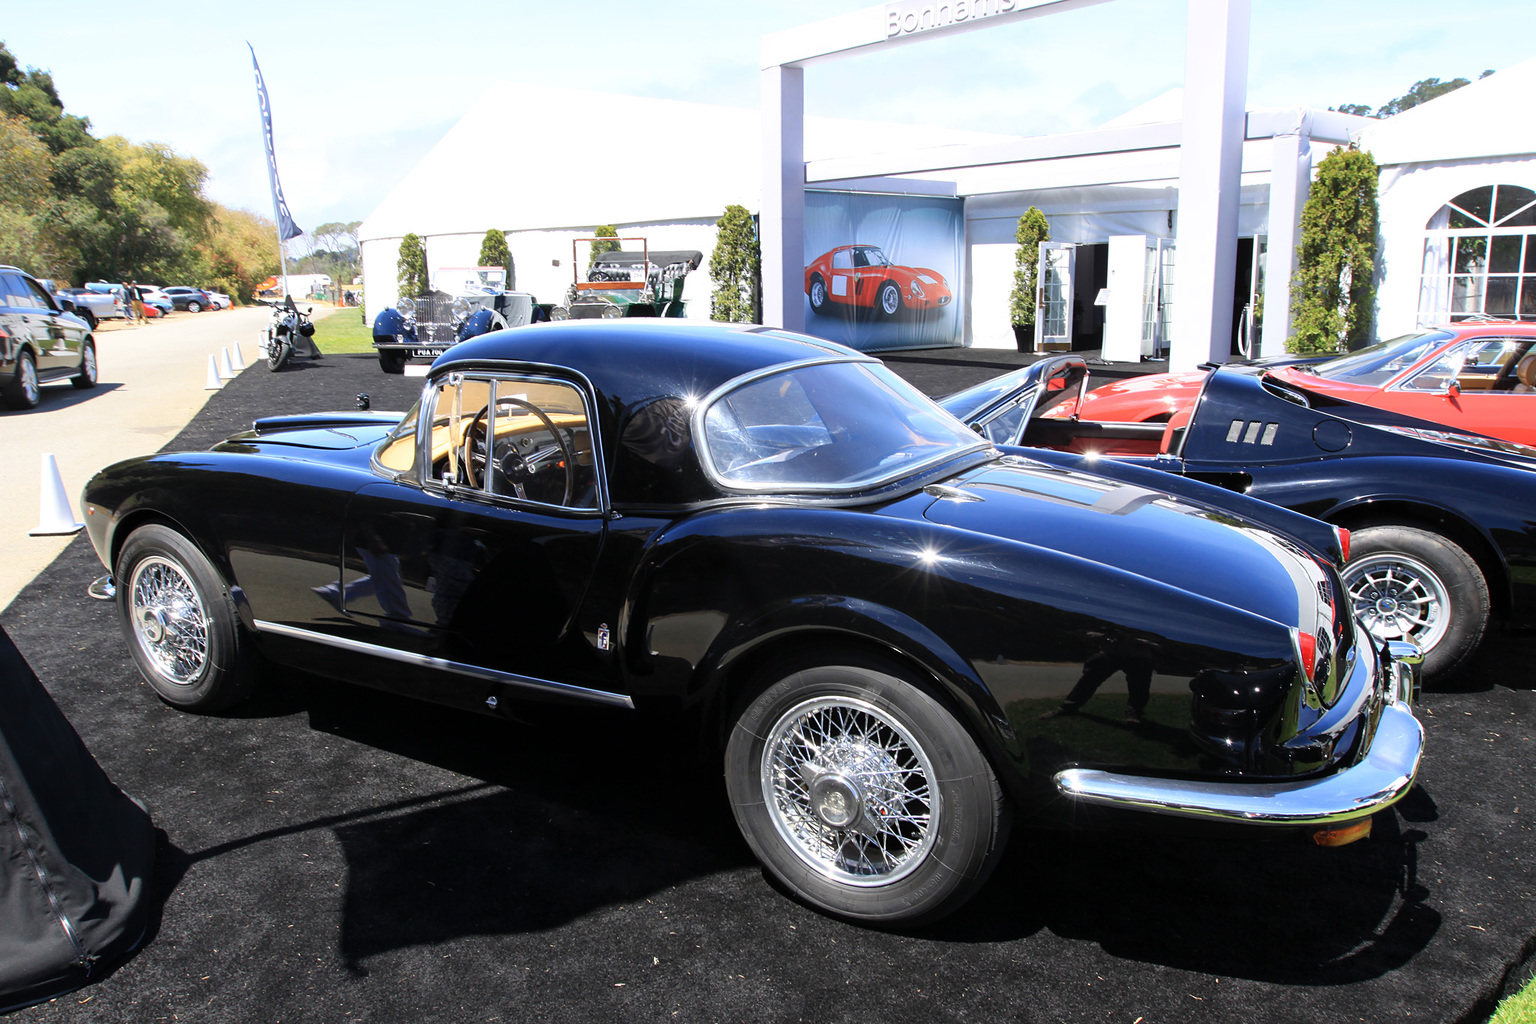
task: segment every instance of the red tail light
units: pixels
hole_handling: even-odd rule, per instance
[[[1314,634],[1298,630],[1293,630],[1293,637],[1300,666],[1308,682],[1313,682],[1315,678],[1316,664],[1316,638]]]
[[[1334,527],[1341,551],[1341,557],[1343,562],[1348,562],[1350,555],[1350,542],[1351,538],[1350,531],[1341,527]]]

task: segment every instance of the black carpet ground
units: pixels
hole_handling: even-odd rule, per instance
[[[81,536],[4,613],[3,624],[112,778],[148,804],[162,832],[156,922],[144,947],[95,985],[11,1015],[16,1021],[514,1022],[715,1021],[1202,1021],[1480,1021],[1507,986],[1521,982],[1536,931],[1536,851],[1533,846],[1536,685],[1529,644],[1494,643],[1458,691],[1428,693],[1422,710],[1430,741],[1420,787],[1394,811],[1379,816],[1371,840],[1330,852],[1296,842],[1250,843],[1018,830],[998,875],[969,907],[931,930],[890,934],[839,923],[802,907],[770,886],[734,830],[717,770],[680,761],[624,718],[574,716],[532,726],[500,723],[293,673],[273,680],[254,703],[224,717],[187,716],[156,701],[133,668],[110,604],[87,599],[84,586],[102,570]],[[219,392],[175,444],[202,448],[266,413],[351,407],[355,392],[371,391],[376,408],[406,408],[421,381],[381,375],[371,356],[335,356],[273,375],[255,366]],[[1007,354],[893,358],[892,364],[934,393],[985,378],[1020,360]]]

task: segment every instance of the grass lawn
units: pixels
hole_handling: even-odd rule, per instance
[[[315,320],[315,341],[323,353],[365,353],[373,351],[371,328],[363,322],[360,307],[342,307],[323,318]]]
[[[1490,1019],[1489,1024],[1536,1024],[1536,982],[1532,982],[1520,991],[1504,1000]]]

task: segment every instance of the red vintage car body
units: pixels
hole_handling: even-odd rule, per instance
[[[869,310],[886,317],[893,317],[904,309],[921,311],[937,309],[949,304],[953,297],[943,276],[931,268],[902,266],[891,263],[878,246],[863,244],[838,246],[814,260],[805,270],[805,288],[813,313],[830,315],[836,306],[849,310]]]
[[[1295,388],[1318,396],[1383,409],[1455,429],[1536,447],[1536,323],[1485,320],[1445,325],[1390,340],[1327,362],[1277,367],[1261,371]],[[1078,406],[1053,410],[1051,415],[1103,422],[1165,422],[1194,406],[1206,376],[1203,371],[1149,375],[1112,383],[1091,391]]]

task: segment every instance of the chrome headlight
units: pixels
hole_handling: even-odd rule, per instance
[[[456,322],[461,322],[469,316],[473,311],[473,307],[462,297],[455,298],[451,306],[451,314]]]
[[[414,320],[416,311],[414,300],[407,298],[402,298],[398,300],[396,308],[403,318],[409,321]]]
[[[618,306],[613,304],[609,304],[602,309],[601,318],[608,319],[622,318],[625,311]]]
[[[550,319],[553,321],[561,321],[569,319],[569,311],[567,307],[559,305],[551,306],[550,313]]]

